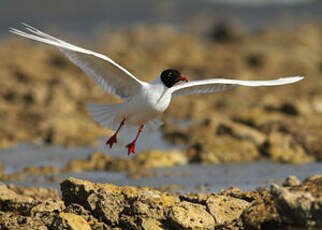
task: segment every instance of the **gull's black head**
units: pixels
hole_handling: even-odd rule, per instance
[[[169,88],[170,88],[178,82],[180,81],[184,81],[188,82],[188,79],[184,76],[182,76],[180,72],[176,70],[172,69],[167,69],[162,72],[160,77],[163,84]]]

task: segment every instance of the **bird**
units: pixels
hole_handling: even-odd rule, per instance
[[[135,148],[137,141],[145,126],[153,128],[157,128],[163,124],[159,117],[169,106],[172,99],[178,97],[186,95],[205,93],[211,93],[223,90],[231,89],[237,86],[248,86],[252,87],[267,86],[274,86],[294,83],[303,79],[303,76],[297,76],[287,77],[270,80],[243,80],[218,78],[190,81],[176,69],[166,69],[153,81],[147,82],[140,80],[127,70],[107,56],[100,54],[96,52],[73,45],[41,31],[23,22],[24,31],[9,27],[9,31],[17,35],[57,47],[70,61],[76,65],[90,77],[97,84],[109,94],[113,94],[121,98],[124,102],[115,104],[93,103],[88,103],[88,111],[100,125],[116,131],[105,143],[111,148],[118,142],[118,133],[124,127],[138,127],[137,133],[133,140],[125,146],[128,151],[128,155],[135,152]]]

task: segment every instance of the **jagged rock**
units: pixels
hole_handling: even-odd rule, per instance
[[[297,177],[293,176],[289,176],[283,181],[282,185],[286,187],[286,186],[290,187],[291,186],[297,186],[301,184],[301,182]]]
[[[270,189],[263,188],[250,192],[242,191],[235,187],[223,190],[216,194],[173,194],[148,188],[138,188],[127,186],[118,186],[110,184],[98,184],[83,180],[70,178],[61,183],[62,199],[46,199],[44,194],[54,194],[45,189],[38,200],[36,194],[37,189],[28,188],[23,193],[24,189],[16,186],[7,186],[0,183],[0,229],[38,229],[42,230],[51,229],[82,229],[107,230],[134,229],[215,229],[222,230],[231,229],[235,230],[242,229],[274,229],[288,225],[293,225],[307,227],[322,227],[321,219],[322,213],[322,175],[313,175],[300,183],[295,179],[288,179],[283,188],[274,184]]]
[[[215,221],[213,217],[208,213],[203,205],[191,203],[189,202],[184,201],[179,204],[174,206],[171,206],[168,213],[168,218],[171,225],[171,228],[180,229],[214,229],[215,225]]]
[[[161,226],[163,225],[158,221],[154,219],[150,218],[142,218],[141,221],[141,225],[143,230],[152,230],[150,229],[156,230],[160,230],[165,229]]]
[[[70,204],[64,211],[64,212],[69,213],[73,213],[77,215],[82,216],[87,222],[93,230],[106,230],[111,228],[105,223],[100,221],[93,216],[92,216],[90,211],[85,209],[85,208],[78,204]]]
[[[206,201],[207,208],[209,212],[214,218],[216,225],[222,225],[230,223],[239,218],[242,213],[250,204],[250,203],[241,199],[234,198],[226,196],[218,195],[211,195]]]
[[[241,216],[242,219],[245,227],[248,228],[261,229],[261,226],[270,226],[275,227],[280,225],[281,224],[281,220],[274,201],[268,189],[262,189],[257,192],[255,192],[254,197],[255,198],[247,209],[245,209]]]
[[[5,213],[0,213],[0,229],[9,230],[23,230],[27,229],[34,230],[46,230],[48,229],[45,224],[40,221],[41,220],[36,219],[26,216],[19,215],[9,212]]]
[[[32,198],[20,195],[9,189],[8,188],[5,184],[1,183],[0,184],[0,210],[3,211],[13,211],[16,213],[24,215],[28,215],[30,213],[30,209],[34,206],[40,202],[38,202],[33,200]]]
[[[86,209],[91,211],[96,218],[105,222],[112,225],[117,225],[119,220],[118,220],[120,213],[124,208],[124,200],[118,190],[117,186],[111,185],[100,185],[91,183],[91,182],[70,178],[69,180],[65,180],[61,185],[62,194],[62,198],[67,206],[73,203],[79,204]]]
[[[231,188],[221,190],[217,195],[223,195],[228,196],[234,198],[240,199],[245,201],[250,202],[254,201],[258,196],[257,197],[257,193],[253,193],[247,192],[242,190],[237,187],[229,187]]]
[[[289,190],[292,191],[297,191],[310,192],[314,198],[316,198],[320,199],[322,196],[322,175],[320,174],[316,175],[314,175],[310,176],[303,181],[300,185],[290,187]]]
[[[315,176],[315,178],[307,179],[307,181],[300,185],[296,186],[291,189],[284,187],[280,187],[277,185],[272,185],[271,192],[276,203],[283,222],[289,224],[305,226],[322,226],[322,201],[321,197],[322,191],[322,175],[318,175],[320,176]],[[318,187],[318,193],[321,195],[316,195],[317,190],[308,189],[304,189],[307,188],[308,181],[312,182],[314,179],[320,183],[320,184],[315,183],[314,187]],[[315,191],[315,196],[312,195],[311,190],[314,194]]]
[[[59,229],[82,230],[91,230],[91,228],[87,222],[80,216],[72,213],[69,213],[61,212],[53,222],[51,227],[56,228],[54,229]]]
[[[45,212],[49,212],[47,213],[54,212],[61,212],[65,207],[64,203],[60,200],[48,200],[50,201],[46,201],[32,207],[30,211],[30,215],[32,216],[40,215]]]
[[[66,180],[61,184],[62,198],[67,206],[68,205],[75,203],[80,205],[91,212],[97,219],[105,222],[112,226],[118,226],[120,214],[131,207],[131,211],[133,214],[154,215],[159,218],[162,218],[163,212],[158,210],[168,206],[176,201],[175,197],[160,192],[156,190],[145,188],[139,189],[132,187],[120,187],[110,184],[96,184],[86,181],[71,178]]]
[[[57,190],[53,188],[32,187],[24,187],[16,186],[11,184],[7,186],[9,187],[8,188],[18,194],[24,196],[29,197],[35,200],[47,201],[48,200],[60,200],[60,196]]]

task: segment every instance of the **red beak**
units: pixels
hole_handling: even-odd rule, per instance
[[[188,78],[185,76],[180,76],[180,80],[182,81],[189,82]]]

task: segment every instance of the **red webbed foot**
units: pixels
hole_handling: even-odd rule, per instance
[[[143,129],[144,125],[145,124],[142,124],[139,129],[137,134],[134,140],[135,141],[133,141],[124,147],[127,147],[128,149],[128,155],[132,154],[131,153],[135,154],[135,148],[136,142]]]
[[[121,122],[118,128],[114,134],[114,135],[109,138],[106,143],[107,146],[108,144],[111,149],[113,145],[113,144],[117,143],[117,135],[119,131],[124,124],[126,119],[124,118]]]
[[[106,143],[107,146],[108,144],[111,149],[113,145],[113,144],[117,143],[117,137],[115,134],[109,138]]]
[[[128,148],[128,155],[132,154],[131,153],[135,154],[135,148],[136,142],[134,141],[125,146]]]

